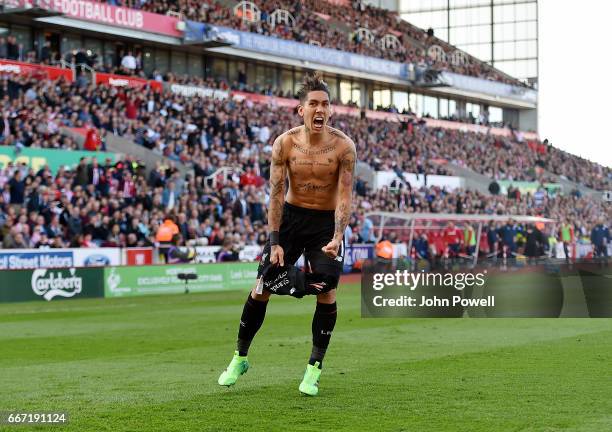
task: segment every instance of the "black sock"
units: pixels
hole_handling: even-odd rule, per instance
[[[336,303],[331,304],[317,303],[312,323],[313,346],[309,362],[310,365],[314,365],[316,361],[319,362],[319,368],[321,368],[324,357],[331,338],[331,335],[335,325],[337,316],[337,310]]]
[[[245,303],[240,321],[239,329],[238,333],[237,350],[240,356],[246,356],[252,340],[264,321],[268,301],[261,301],[253,299],[249,293],[247,300]]]

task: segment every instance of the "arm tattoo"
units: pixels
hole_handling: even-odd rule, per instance
[[[353,144],[340,156],[340,162],[339,185],[338,189],[339,197],[338,204],[335,213],[335,227],[334,238],[341,241],[345,229],[349,222],[352,205],[352,193],[356,154]]]
[[[285,186],[286,170],[285,161],[283,155],[282,138],[278,137],[273,146],[271,167],[270,172],[270,200],[268,214],[268,225],[270,231],[278,231],[280,228],[285,192]]]

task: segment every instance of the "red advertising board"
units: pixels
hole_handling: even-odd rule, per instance
[[[148,265],[153,264],[153,248],[128,248],[124,249],[125,255],[125,261],[126,265],[133,266]]]
[[[66,69],[55,67],[9,60],[4,60],[0,60],[0,74],[9,73],[20,75],[34,75],[54,80],[62,77],[71,83],[73,80],[73,74],[71,69]]]
[[[274,105],[282,107],[294,108],[299,103],[296,99],[292,99],[273,96],[268,96],[254,93],[250,93],[239,91],[232,91],[231,95],[233,99],[239,100],[243,100],[247,99],[255,103],[259,103],[263,104]]]
[[[98,72],[96,75],[96,84],[104,84],[112,86],[138,88],[150,85],[155,90],[160,92],[163,88],[163,84],[159,81],[143,79],[143,78]]]
[[[95,2],[83,0],[21,0],[21,5],[36,6],[45,9],[60,12],[71,18],[96,22],[102,24],[120,27],[178,37],[182,37],[183,33],[177,29],[178,18],[123,7],[119,7],[110,5],[105,2]]]

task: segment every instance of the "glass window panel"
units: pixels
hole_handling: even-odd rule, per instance
[[[397,91],[393,91],[393,103],[400,113],[401,112],[405,110],[408,111],[408,94],[407,92]]]
[[[353,88],[351,98],[351,102],[355,104],[360,107],[361,107],[361,93],[359,89],[357,89]]]
[[[472,116],[476,118],[480,115],[480,105],[468,102],[467,104],[466,102],[466,113],[469,117],[469,113],[472,113]]]
[[[423,95],[421,94],[416,94],[416,99],[415,108],[413,108],[418,116],[422,116],[424,111],[423,112],[424,107],[423,100]]]
[[[203,77],[203,59],[201,55],[192,55],[191,53],[188,57],[188,74],[198,77]]]
[[[160,73],[164,74],[168,72],[169,68],[169,52],[165,50],[157,49],[155,51],[155,69],[159,71]],[[218,62],[216,58],[213,64],[213,70],[216,63]],[[213,74],[214,76],[214,71]]]
[[[486,5],[490,4],[490,0],[450,0],[450,6],[451,8],[456,7],[477,6],[482,5]]]
[[[16,37],[18,44],[23,44],[24,51],[32,50],[32,45],[31,34],[30,29],[26,27],[18,26],[15,25],[11,27],[11,34]],[[28,53],[24,52],[24,56]]]
[[[491,22],[491,8],[490,6],[488,7],[483,7],[478,9],[479,13],[479,23],[482,24],[490,24]]]
[[[61,42],[62,58],[67,52],[71,51],[76,50],[81,47],[81,39],[79,35],[71,34],[65,34],[62,38]]]
[[[537,20],[537,8],[536,3],[529,3],[524,5],[526,9],[526,19],[529,20]]]
[[[249,86],[254,86],[256,83],[256,72],[257,70],[256,65],[251,63],[252,64],[248,64],[248,66],[245,71],[246,72],[247,84]]]
[[[490,44],[478,44],[474,45],[469,45],[462,47],[466,52],[483,61],[488,61],[490,56]]]
[[[448,113],[449,103],[448,99],[443,98],[439,98],[439,118],[448,118]]]
[[[142,54],[143,62],[143,69],[146,74],[151,74],[155,68],[155,63],[154,50],[149,47],[145,47],[143,51],[143,56]],[[111,52],[111,64],[114,57],[114,48]],[[105,57],[104,62],[108,61],[107,59],[107,55],[105,52]],[[108,51],[108,46],[107,49]]]
[[[450,43],[457,45],[469,43],[470,28],[466,27],[456,27],[450,29]]]
[[[537,65],[537,61],[538,60],[534,59],[532,60],[528,60],[527,63],[527,73],[526,77],[536,77],[538,74]]]
[[[422,3],[422,7],[428,7],[433,9],[446,8],[447,6],[447,0],[427,0],[420,2]]]
[[[302,73],[296,71],[295,78],[293,82],[293,95],[297,95],[300,89],[302,80]],[[349,87],[349,91],[350,93],[350,89]],[[344,102],[342,103],[346,103],[348,102]],[[350,100],[350,96],[349,99],[347,100]]]
[[[518,22],[516,23],[515,32],[515,38],[518,39],[527,39],[529,38],[528,33],[528,22]]]
[[[500,62],[496,61],[495,63],[495,67],[512,76],[517,76],[516,73],[515,62],[513,61],[504,61]]]
[[[423,99],[424,107],[423,109],[424,115],[428,115],[434,118],[438,118],[438,102],[436,97],[426,96],[425,95]]]
[[[451,99],[450,101],[449,99],[449,117],[456,115],[457,109],[457,105],[456,101]]]
[[[476,42],[481,43],[490,42],[491,40],[491,30],[490,25],[481,25],[474,30],[476,30],[477,38]]]
[[[183,75],[187,73],[187,67],[186,54],[183,52],[174,51],[171,53],[172,63],[172,73],[176,75]]]
[[[229,61],[228,68],[229,66],[228,79],[231,85],[232,84],[236,81],[238,80],[238,76],[239,70],[245,70],[244,67],[244,63],[235,61],[231,60],[233,61]]]
[[[456,11],[451,11],[450,15],[451,17],[451,23],[454,25],[477,25],[490,23],[490,7],[477,7],[473,8],[460,9]]]
[[[280,84],[283,95],[288,95],[286,94],[293,95],[293,73],[291,70],[283,69],[281,71]],[[332,99],[336,99],[335,95]],[[329,85],[329,78],[328,83]],[[331,92],[331,87],[330,90]]]
[[[382,107],[381,96],[381,91],[379,90],[374,90],[373,93],[372,97],[373,105],[373,109],[377,109],[378,107]]]
[[[470,24],[469,19],[468,13],[468,9],[456,9],[450,11],[449,17],[450,21],[450,26],[466,25]]]
[[[86,50],[90,50],[93,54],[98,54],[98,62],[100,62],[103,60],[99,57],[103,52],[103,42],[100,40],[87,38],[84,42],[84,47]]]
[[[527,15],[527,11],[526,4],[516,4],[515,7],[515,19],[518,21],[522,21],[528,19]]]
[[[495,44],[494,51],[494,55],[496,60],[512,59],[515,58],[515,42],[501,42]]]
[[[351,100],[351,83],[347,81],[341,81],[340,86],[340,99],[342,104],[348,104]]]
[[[496,24],[494,27],[494,36],[496,41],[509,41],[514,40],[515,30],[515,23],[503,23],[501,24]]]
[[[391,104],[391,90],[387,89],[381,91],[381,105],[386,108],[387,106],[388,108]]]
[[[502,108],[490,106],[488,110],[489,112],[489,122],[494,123],[498,123],[503,121],[503,112]]]
[[[330,97],[331,101],[335,103],[338,99],[338,91],[337,87],[338,83],[337,79],[335,77],[327,76],[326,75],[325,80],[327,82],[330,93]]]
[[[409,96],[409,109],[414,113],[416,113],[417,99],[416,94],[414,93],[410,93]]]
[[[502,24],[502,39],[506,41],[511,41],[515,39],[515,24],[513,23],[505,23],[507,24]]]
[[[448,40],[448,29],[446,28],[437,28],[439,29],[434,29],[434,35],[439,38],[443,40]]]
[[[537,25],[536,21],[530,21],[526,23],[527,28],[527,32],[526,34],[528,39],[536,39],[537,37]]]
[[[510,22],[514,21],[514,5],[502,5],[500,6],[494,6],[494,22]]]
[[[438,26],[439,27],[446,26],[446,11],[437,11],[435,12],[426,12],[418,13],[402,14],[402,18],[412,24],[425,29]]]
[[[527,57],[537,57],[537,41],[535,40],[529,40],[531,41],[527,41]]]
[[[266,83],[266,69],[264,65],[259,64],[255,66],[256,71],[255,78],[255,82],[257,85],[264,86]]]
[[[527,41],[519,41],[515,42],[515,54],[516,58],[523,58],[528,57],[528,50]]]

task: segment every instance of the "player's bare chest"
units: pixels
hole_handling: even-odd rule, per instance
[[[328,145],[320,146],[312,148],[302,146],[298,144],[294,144],[291,149],[288,157],[289,171],[292,176],[307,177],[315,177],[320,179],[328,177],[332,177],[336,175],[338,170],[338,163],[336,153],[336,147]]]

